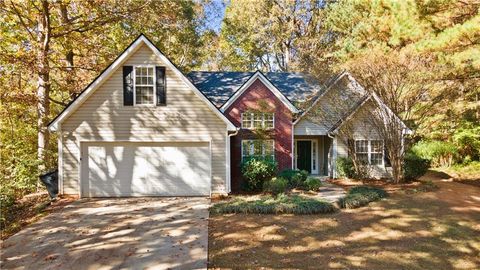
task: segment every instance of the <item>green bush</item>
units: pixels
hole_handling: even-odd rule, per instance
[[[272,160],[266,160],[253,158],[245,161],[241,164],[241,171],[243,176],[246,181],[245,189],[252,191],[259,191],[263,186],[264,182],[271,179],[275,174],[277,170],[277,165],[276,161]]]
[[[338,200],[338,203],[341,208],[357,208],[369,204],[370,202],[379,200],[386,197],[387,193],[382,189],[374,187],[364,186],[358,186],[349,190],[345,197]]]
[[[412,147],[411,152],[422,158],[430,161],[433,166],[451,166],[458,153],[457,147],[453,143],[441,141],[437,141],[421,141]]]
[[[264,185],[263,190],[274,195],[279,195],[277,194],[285,193],[288,189],[288,182],[285,178],[279,177],[277,177],[265,182]]]
[[[461,162],[465,164],[475,160],[480,160],[480,126],[472,124],[465,124],[456,130],[453,135],[453,140],[455,144],[458,148],[459,153],[462,158]]]
[[[308,177],[304,184],[305,184],[306,189],[313,191],[315,191],[319,189],[322,185],[320,179],[312,177]]]
[[[347,157],[340,157],[336,159],[336,168],[337,172],[340,177],[353,178],[355,178],[356,174],[353,161],[351,158]]]
[[[287,169],[280,172],[278,176],[287,179],[287,180],[289,184],[289,188],[299,188],[303,187],[304,183],[308,176],[308,172],[304,170],[297,170]]]
[[[425,174],[428,170],[430,166],[430,161],[419,156],[414,153],[410,152],[405,155],[403,164],[404,178],[407,180],[413,180],[418,178]]]
[[[250,200],[239,198],[226,202],[217,203],[210,208],[211,214],[227,214],[231,213],[254,214],[294,214],[303,215],[308,214],[331,213],[337,211],[334,205],[325,201],[296,195],[290,196],[283,194],[281,194],[275,197],[269,196],[263,196],[262,198],[255,200]]]

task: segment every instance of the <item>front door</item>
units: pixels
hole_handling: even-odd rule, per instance
[[[297,168],[300,170],[304,170],[308,172],[309,173],[311,173],[311,141],[299,141],[301,140],[297,141]]]

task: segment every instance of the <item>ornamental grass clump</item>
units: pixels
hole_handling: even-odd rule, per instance
[[[348,208],[346,209],[357,208],[369,204],[370,202],[379,200],[383,198],[387,197],[387,193],[382,189],[374,187],[364,186],[359,186],[353,188],[348,191],[347,195],[343,198],[339,199],[338,203],[341,208]]]

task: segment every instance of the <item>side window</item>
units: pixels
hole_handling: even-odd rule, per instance
[[[383,165],[384,153],[384,148],[382,140],[355,140],[355,154],[358,160],[363,163],[373,165]]]
[[[273,160],[274,158],[274,140],[242,140],[242,160],[244,160],[250,158],[254,158],[269,159]]]

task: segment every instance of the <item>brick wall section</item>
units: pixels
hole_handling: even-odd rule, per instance
[[[259,100],[262,100],[268,105],[269,111],[274,112],[274,130],[270,133],[270,137],[275,141],[275,157],[280,171],[284,169],[291,168],[292,164],[292,131],[293,133],[292,113],[260,80],[256,80],[241,96],[237,98],[235,102],[225,111],[225,115],[238,127],[241,127],[241,113],[250,110],[260,110]],[[242,180],[240,168],[241,158],[241,141],[245,139],[255,139],[255,134],[248,130],[241,129],[236,136],[233,136],[231,142],[231,177],[232,191],[239,191],[242,184]]]

